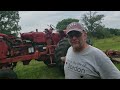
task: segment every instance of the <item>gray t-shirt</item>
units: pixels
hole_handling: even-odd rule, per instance
[[[89,45],[88,47],[81,52],[77,53],[73,52],[73,48],[71,46],[68,50],[68,52],[66,56],[66,59],[64,67],[65,77],[65,79],[120,79],[120,72],[117,68],[112,62],[109,58],[110,57],[107,57],[105,53],[98,49],[94,47]]]

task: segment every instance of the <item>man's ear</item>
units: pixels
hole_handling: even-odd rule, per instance
[[[87,33],[85,32],[84,31],[84,36],[87,37]]]
[[[85,31],[84,34],[85,40],[87,40],[87,33]]]

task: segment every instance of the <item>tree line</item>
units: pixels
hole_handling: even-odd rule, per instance
[[[90,11],[88,12],[83,15],[81,20],[72,18],[63,19],[63,20],[58,22],[56,26],[57,31],[59,32],[65,30],[67,25],[72,22],[80,22],[84,24],[87,28],[88,32],[88,35],[91,37],[95,37],[99,39],[104,38],[108,38],[114,36],[114,35],[119,36],[120,36],[120,29],[108,28],[105,27],[105,25],[103,25],[102,21],[105,16],[101,14],[102,15],[97,14],[97,12],[94,12]],[[9,34],[15,34],[13,35],[17,36],[19,31],[21,30],[21,26],[18,24],[20,19],[19,12],[20,11],[0,11],[0,33]]]
[[[119,36],[120,34],[120,29],[108,28],[105,27],[105,25],[103,25],[102,21],[105,16],[104,15],[100,15],[96,13],[98,12],[93,12],[89,11],[89,12],[83,15],[81,21],[78,19],[69,18],[67,19],[63,19],[61,22],[60,20],[56,26],[57,30],[60,31],[66,29],[66,27],[69,23],[74,22],[80,22],[84,24],[87,28],[88,30],[88,34],[90,37],[94,37],[99,39],[108,38],[114,36],[114,35]]]

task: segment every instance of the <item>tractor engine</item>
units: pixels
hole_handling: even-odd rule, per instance
[[[34,52],[36,50],[40,51],[44,51],[45,48],[47,43],[46,42],[45,33],[41,32],[30,32],[28,33],[23,33],[21,34],[21,38],[24,44],[25,45],[29,45],[29,44],[33,47],[30,47],[28,51],[29,51],[29,53],[33,51],[33,49],[35,49]]]
[[[46,43],[45,34],[43,32],[29,32],[29,33],[23,33],[21,34],[21,38],[22,40],[27,42],[28,40],[34,43]],[[27,40],[27,41],[26,40]]]

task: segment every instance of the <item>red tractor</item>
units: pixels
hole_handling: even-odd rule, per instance
[[[67,35],[63,32],[57,33],[53,33],[54,28],[49,28],[51,29],[45,29],[45,31],[43,32],[38,32],[37,28],[36,31],[36,32],[21,33],[20,36],[21,34],[20,38],[17,38],[12,35],[8,35],[0,33],[0,77],[3,78],[13,78],[17,77],[15,72],[13,76],[13,71],[12,69],[16,66],[18,61],[22,61],[23,63],[23,65],[28,65],[31,60],[43,61],[46,65],[51,66],[52,66],[56,65],[55,56],[55,50],[59,41],[65,37]],[[12,73],[12,75],[9,74]],[[13,77],[10,77],[11,76]]]

